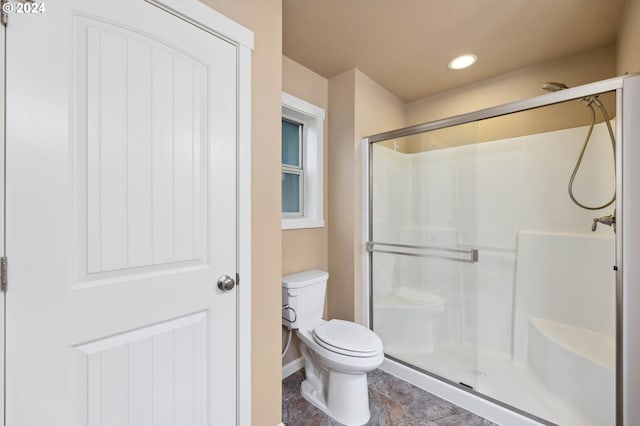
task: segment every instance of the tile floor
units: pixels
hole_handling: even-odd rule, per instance
[[[494,424],[482,418],[378,369],[368,375],[371,417],[367,425],[376,426],[416,426],[453,425],[488,426]],[[342,425],[327,416],[304,399],[300,392],[300,385],[304,377],[304,371],[300,370],[283,381],[283,390],[282,407],[283,423],[287,426],[339,426]]]

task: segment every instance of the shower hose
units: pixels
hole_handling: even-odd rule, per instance
[[[596,115],[593,104],[597,106],[601,113],[606,124],[610,138],[613,153],[614,169],[615,171],[615,143],[616,145],[615,138],[608,115],[605,108],[596,96],[592,96],[583,100],[585,101],[591,112],[591,123],[582,148],[572,173],[568,186],[569,195],[572,201],[581,208],[589,210],[597,210],[602,209],[612,204],[616,198],[615,187],[612,198],[605,204],[598,206],[588,206],[578,201],[573,194],[573,185],[575,177],[580,167],[584,155],[592,134],[596,119]]]

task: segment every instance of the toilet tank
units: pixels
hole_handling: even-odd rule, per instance
[[[308,325],[321,319],[323,315],[324,307],[326,286],[329,274],[325,271],[317,270],[311,270],[284,276],[282,279],[282,306],[283,304],[282,321],[283,325],[296,329],[304,328]],[[284,307],[288,305],[288,309]]]

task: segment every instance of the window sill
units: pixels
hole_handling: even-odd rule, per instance
[[[282,230],[302,229],[313,228],[321,228],[325,226],[325,223],[323,219],[313,218],[293,218],[289,219],[282,219]]]

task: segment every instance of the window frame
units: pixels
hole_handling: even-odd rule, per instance
[[[304,138],[305,130],[305,124],[294,118],[289,114],[285,114],[284,109],[282,115],[282,120],[299,126],[299,136],[298,141],[299,145],[298,156],[298,161],[299,167],[293,166],[288,164],[282,163],[282,173],[293,174],[299,176],[299,192],[298,196],[299,204],[299,212],[282,212],[283,218],[291,219],[292,218],[304,218],[304,198],[305,194],[304,181],[304,175],[305,171],[304,168],[305,136]]]
[[[308,102],[286,93],[282,91],[282,119],[301,125],[301,145],[300,154],[301,158],[300,179],[300,213],[282,213],[282,230],[294,229],[317,228],[325,226],[323,206],[324,195],[323,188],[323,176],[324,130],[325,110]],[[297,173],[297,167],[282,164],[282,173]]]

